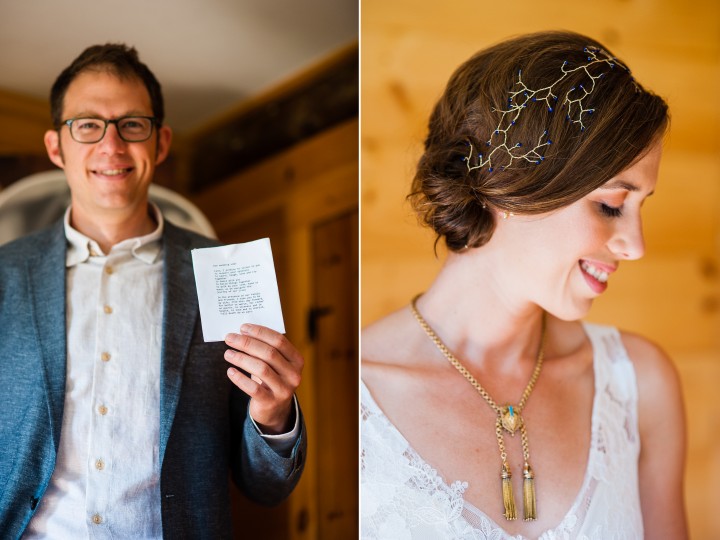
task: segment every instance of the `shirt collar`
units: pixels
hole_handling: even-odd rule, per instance
[[[154,231],[146,235],[127,239],[116,244],[111,248],[111,252],[129,251],[134,257],[148,264],[153,264],[161,252],[161,240],[164,228],[164,219],[159,209],[154,203],[150,202],[149,209],[158,224]],[[97,242],[81,233],[70,225],[71,206],[65,211],[64,222],[64,229],[68,244],[66,259],[66,267],[71,267],[87,261],[92,256],[105,256]]]

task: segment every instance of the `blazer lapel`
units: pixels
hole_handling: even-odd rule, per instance
[[[29,291],[31,302],[32,315],[37,329],[37,336],[42,357],[43,375],[50,416],[50,427],[56,452],[58,447],[63,414],[66,376],[66,249],[67,243],[62,221],[47,232],[35,251],[26,261]]]
[[[194,277],[189,243],[184,235],[171,224],[165,221],[163,253],[164,258],[163,273],[164,304],[163,313],[163,330],[161,360],[160,405],[160,436],[159,457],[161,466],[163,459],[179,398],[182,382],[183,369],[188,355],[199,311],[194,284]]]

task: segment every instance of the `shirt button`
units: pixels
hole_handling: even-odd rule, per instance
[[[106,415],[108,411],[108,409],[105,405],[101,405],[98,407],[98,411],[100,415]]]
[[[113,274],[113,268],[110,266],[106,266],[105,269],[105,273],[109,275]]]
[[[104,469],[104,463],[102,459],[98,459],[95,463],[95,468],[100,471]]]
[[[108,306],[110,305],[105,305],[103,309],[106,314],[111,314],[113,311],[112,307]]]
[[[107,362],[111,359],[111,357],[110,353],[106,352],[101,353],[101,357],[102,361]]]
[[[102,523],[102,519],[100,515],[98,514],[94,514],[92,517],[92,522],[97,525],[101,524]]]

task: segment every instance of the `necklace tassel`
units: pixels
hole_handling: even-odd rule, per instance
[[[504,517],[508,520],[514,520],[517,518],[517,514],[511,481],[512,475],[508,466],[505,462],[502,467],[501,475],[502,481],[502,487],[504,510]]]
[[[534,479],[534,474],[529,464],[525,462],[523,473],[523,491],[524,513],[524,521],[533,521],[537,519],[536,500],[535,484]]]

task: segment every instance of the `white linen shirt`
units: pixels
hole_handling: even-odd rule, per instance
[[[161,538],[159,442],[161,329],[163,298],[162,275],[163,262],[162,249],[163,216],[156,206],[150,205],[158,225],[151,234],[121,241],[104,254],[97,243],[70,226],[70,207],[65,215],[65,233],[69,244],[66,257],[67,347],[67,365],[63,420],[56,465],[48,487],[25,533],[24,538]],[[277,436],[263,436],[276,452],[283,453],[291,449],[299,433],[298,410],[295,401],[296,425],[290,433]]]
[[[159,226],[148,235],[119,242],[105,256],[97,243],[69,226],[70,209],[65,216],[65,232],[69,243],[66,257],[67,347],[66,383],[63,419],[56,466],[45,494],[26,532],[26,538],[160,538],[162,534],[160,513],[159,440],[161,327],[163,299],[161,241],[164,220],[159,211],[154,212]]]

